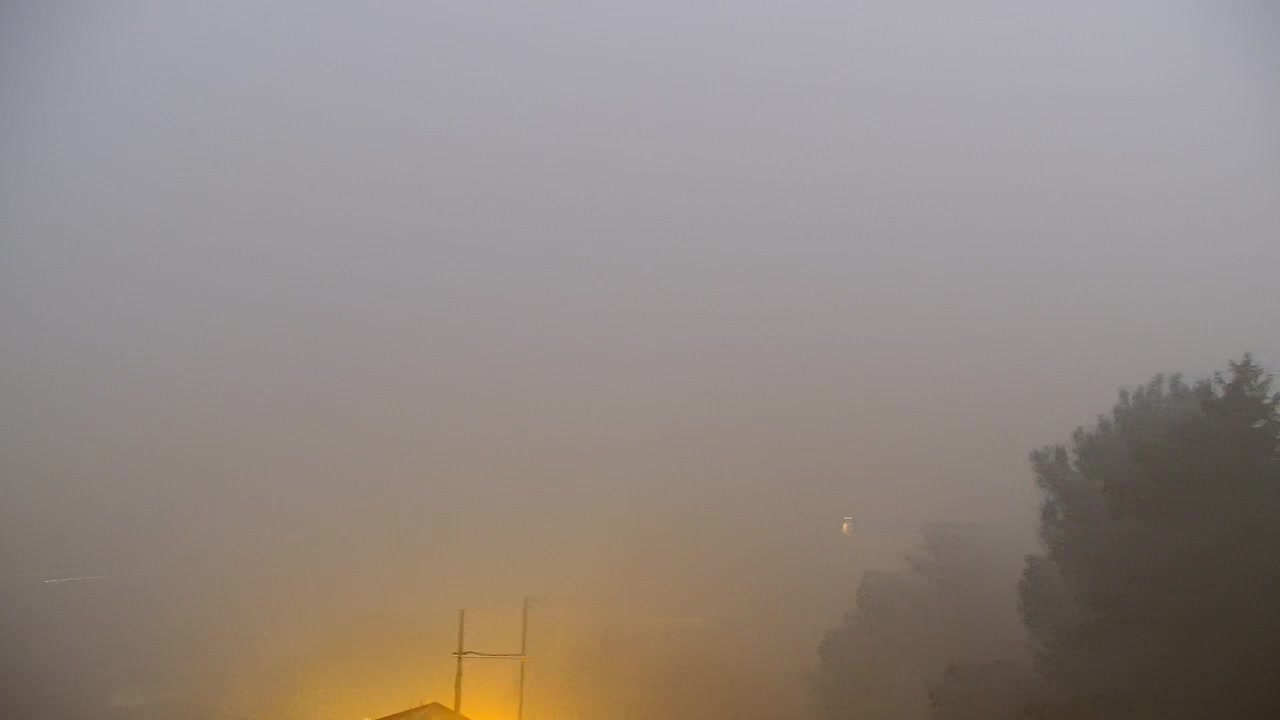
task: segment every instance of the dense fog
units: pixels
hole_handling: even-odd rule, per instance
[[[361,720],[432,702],[453,705],[458,609],[467,609],[467,650],[518,653],[523,599],[530,598],[524,720],[1106,718],[1267,716],[1280,700],[1264,688],[1280,654],[1280,558],[1274,557],[1278,429],[1267,373],[1280,367],[1280,12],[1266,0],[1019,2],[256,3],[5,1],[0,21],[0,716],[36,718]],[[463,713],[474,720],[516,720],[521,661],[466,659]]]

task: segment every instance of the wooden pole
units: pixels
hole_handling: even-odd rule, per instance
[[[520,653],[519,695],[516,720],[523,720],[523,715],[525,703],[526,672],[527,656],[528,625],[530,604],[530,598],[525,595],[522,611],[522,627]]]
[[[462,710],[462,690],[463,668],[464,639],[465,625],[465,609],[460,609],[458,617],[458,628],[456,662],[453,711],[461,715]]]

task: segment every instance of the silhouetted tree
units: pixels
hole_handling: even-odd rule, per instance
[[[999,660],[985,663],[954,663],[948,667],[940,684],[933,687],[930,696],[934,720],[1005,720],[1022,717],[1033,696],[1037,684],[1032,675],[1030,667],[1024,662],[1012,660]]]
[[[873,717],[883,720],[913,720],[930,717],[929,688],[943,680],[947,665],[958,662],[989,663],[1001,658],[1016,657],[1026,640],[1018,623],[1013,595],[1021,553],[1007,539],[982,528],[940,525],[925,528],[921,545],[908,556],[909,570],[898,572],[869,572],[862,579],[855,604],[838,627],[828,632],[821,646],[818,691],[821,717],[833,720]]]
[[[1280,453],[1276,452],[1280,425],[1270,376],[1247,354],[1223,377],[1189,386],[1178,377],[1158,377],[1132,393],[1123,392],[1111,415],[1074,434],[1071,452],[1060,446],[1035,451],[1031,460],[1045,497],[1041,520],[1044,554],[1028,558],[1019,588],[1020,609],[1032,640],[1041,687],[1024,709],[1027,717],[1137,720],[1147,718],[1280,717]]]

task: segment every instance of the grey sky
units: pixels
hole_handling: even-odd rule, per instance
[[[1062,3],[295,3],[8,3],[0,15],[0,542],[3,572],[272,555],[365,568],[372,582],[409,565],[447,572],[460,583],[450,601],[588,586],[620,556],[642,562],[663,535],[724,583],[806,558],[847,512],[900,528],[945,516],[1031,528],[1035,501],[1025,454],[1106,408],[1117,386],[1165,369],[1204,374],[1248,348],[1279,364],[1280,78],[1276,15],[1265,3],[1107,1]],[[858,560],[881,562],[904,550],[897,534]]]

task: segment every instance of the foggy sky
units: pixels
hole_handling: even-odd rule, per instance
[[[0,573],[262,565],[289,569],[285,586],[316,572],[376,588],[405,575],[431,584],[444,654],[453,606],[518,604],[519,595],[611,586],[704,603],[744,591],[778,621],[817,630],[835,618],[781,616],[840,610],[859,570],[900,556],[916,523],[950,518],[1008,526],[1030,538],[1036,500],[1025,455],[1108,407],[1117,387],[1165,369],[1202,375],[1245,349],[1280,364],[1280,93],[1276,14],[1263,2],[1068,3],[376,3],[5,3],[0,29]],[[837,533],[846,513],[870,529],[852,548]],[[332,606],[365,613],[372,602],[355,588]],[[805,589],[790,611],[778,600]]]

